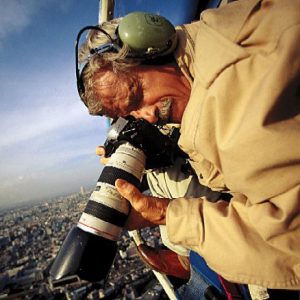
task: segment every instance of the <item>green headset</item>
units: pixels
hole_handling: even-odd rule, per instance
[[[81,99],[84,92],[84,86],[81,74],[88,62],[84,66],[81,71],[79,67],[78,50],[79,41],[84,31],[91,30],[96,30],[101,32],[108,37],[109,42],[93,49],[90,50],[91,57],[94,55],[101,55],[101,53],[114,52],[118,52],[124,43],[128,46],[129,50],[127,57],[140,59],[146,62],[171,54],[175,49],[177,42],[176,30],[172,24],[165,18],[159,15],[141,12],[134,12],[125,16],[120,22],[115,33],[116,38],[114,38],[98,26],[87,26],[81,29],[78,34],[76,39],[75,48],[76,74],[78,92]]]

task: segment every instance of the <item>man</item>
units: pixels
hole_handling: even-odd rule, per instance
[[[300,1],[276,0],[271,1],[247,0],[232,3],[219,9],[205,11],[201,17],[201,21],[178,29],[179,45],[175,56],[177,64],[155,65],[136,65],[120,56],[113,59],[103,56],[92,59],[95,66],[84,75],[86,95],[82,95],[91,114],[104,114],[110,117],[131,115],[153,122],[161,120],[181,123],[180,147],[189,155],[190,161],[200,183],[214,190],[230,193],[232,197],[230,202],[221,200],[213,203],[202,197],[194,199],[179,198],[172,201],[143,195],[135,188],[122,180],[115,182],[118,190],[144,219],[155,224],[166,224],[169,239],[174,243],[182,245],[199,253],[216,272],[229,281],[256,285],[276,289],[300,290],[300,130],[299,103],[300,61],[299,57],[300,15]]]

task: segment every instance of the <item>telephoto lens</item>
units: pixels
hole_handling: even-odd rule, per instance
[[[100,281],[106,279],[114,260],[117,249],[116,241],[119,239],[128,216],[130,207],[128,201],[120,196],[115,186],[116,179],[124,179],[139,188],[145,168],[146,157],[143,151],[133,146],[127,142],[123,142],[112,155],[108,163],[104,168],[98,180],[96,188],[92,193],[84,211],[77,225],[73,227],[67,236],[59,252],[50,269],[50,275],[52,279],[57,280],[70,275],[78,275],[81,279],[93,282]]]

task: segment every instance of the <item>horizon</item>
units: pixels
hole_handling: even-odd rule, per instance
[[[83,187],[86,194],[87,193],[91,193],[96,185],[92,185],[88,187],[83,186],[79,187],[78,190],[67,192],[60,194],[52,196],[47,196],[43,198],[39,198],[34,200],[29,200],[25,202],[19,202],[13,203],[11,204],[7,203],[7,206],[1,206],[0,209],[0,215],[8,211],[12,211],[31,207],[37,205],[42,205],[42,204],[55,201],[61,198],[69,197],[73,195],[81,194],[80,188]]]

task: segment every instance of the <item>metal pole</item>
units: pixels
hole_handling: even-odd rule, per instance
[[[152,271],[163,288],[170,300],[175,300],[177,299],[176,294],[174,290],[174,288],[172,284],[166,275],[158,272],[152,269]],[[134,241],[137,246],[138,246],[144,243],[139,231],[138,230],[134,230],[132,231],[128,231],[128,232],[130,236]]]
[[[113,19],[114,5],[114,0],[99,0],[99,11],[98,20],[99,24],[103,22],[109,21],[109,20]]]

